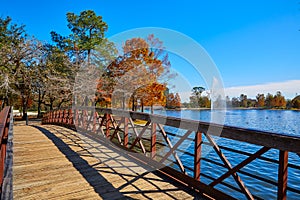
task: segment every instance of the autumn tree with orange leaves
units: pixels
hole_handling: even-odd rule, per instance
[[[172,78],[173,74],[170,73],[170,63],[168,59],[168,55],[165,51],[162,42],[152,34],[145,39],[141,38],[133,38],[126,41],[122,48],[123,54],[115,59],[107,68],[107,73],[104,75],[112,79],[112,90],[111,99],[114,107],[130,108],[135,111],[137,107],[138,102],[143,109],[144,106],[151,106],[152,109],[154,105],[160,104],[159,105],[165,106],[166,102],[166,98],[164,94],[166,90],[166,83],[168,79]],[[98,90],[102,90],[100,86]]]
[[[144,111],[144,106],[149,106],[151,107],[151,111],[153,114],[153,106],[157,104],[161,105],[162,106],[166,106],[166,97],[165,92],[167,88],[165,84],[155,82],[153,83],[148,85],[137,90],[137,99],[140,99],[142,112]]]
[[[174,96],[174,93],[171,93],[167,95],[166,103],[166,107],[170,109],[174,109],[182,107],[181,106],[181,99],[179,94],[177,92]]]

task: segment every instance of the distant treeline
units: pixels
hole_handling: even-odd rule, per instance
[[[297,96],[291,100],[284,97],[280,91],[278,91],[275,95],[268,93],[267,95],[263,94],[257,94],[256,99],[247,98],[247,95],[243,94],[240,95],[240,97],[235,97],[230,100],[228,97],[226,100],[227,107],[246,107],[244,108],[253,107],[264,108],[273,109],[271,108],[280,109],[292,109],[290,108],[300,109],[300,96]]]
[[[212,103],[215,105],[226,105],[227,108],[255,108],[278,109],[300,109],[300,94],[291,100],[284,97],[279,90],[275,95],[268,93],[267,95],[263,94],[257,94],[255,99],[248,98],[246,94],[242,94],[238,97],[231,98],[227,95],[226,99],[216,98],[218,99]],[[211,100],[209,96],[210,95],[204,96],[203,93],[206,89],[202,87],[194,87],[192,90],[192,94],[190,97],[190,101],[182,104],[183,107],[190,108],[211,108]]]

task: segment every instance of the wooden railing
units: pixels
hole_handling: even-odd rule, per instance
[[[1,150],[0,159],[0,176],[1,192],[0,190],[1,195],[1,199],[12,199],[12,160],[13,162],[12,153],[12,127],[13,117],[11,113],[11,107],[5,107],[0,113],[0,146]]]
[[[218,199],[285,199],[289,196],[293,199],[300,199],[300,161],[299,157],[300,147],[300,137],[293,137],[288,135],[252,130],[197,121],[121,110],[84,107],[73,109],[55,110],[45,114],[43,118],[43,124],[51,124],[67,126],[102,136],[125,148],[129,151],[140,152],[137,156],[146,160],[149,165],[157,166],[168,163],[166,167],[160,167],[160,171],[202,193]],[[207,148],[211,147],[212,151],[206,152]],[[213,135],[219,131],[222,135]],[[288,175],[292,178],[288,181]]]

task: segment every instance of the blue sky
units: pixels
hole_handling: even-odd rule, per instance
[[[237,96],[242,92],[251,97],[260,92],[269,92],[274,93],[280,89],[285,96],[290,98],[294,97],[296,93],[300,94],[300,5],[299,0],[231,1],[202,1],[198,0],[174,1],[168,0],[160,1],[156,0],[148,1],[119,1],[97,0],[59,0],[43,1],[29,0],[25,1],[15,0],[1,0],[0,7],[0,17],[11,16],[14,22],[20,24],[25,24],[27,32],[41,40],[50,41],[50,31],[55,31],[65,36],[69,33],[66,24],[66,12],[74,12],[78,14],[81,10],[91,9],[103,17],[103,19],[109,26],[106,36],[110,37],[121,32],[132,29],[144,27],[161,27],[177,31],[188,36],[203,46],[214,62],[219,70],[225,87],[230,97]],[[195,80],[193,73],[184,76],[191,86],[195,86],[203,82]],[[177,63],[172,63],[175,69],[182,70]]]

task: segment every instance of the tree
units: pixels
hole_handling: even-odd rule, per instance
[[[95,104],[99,103],[105,99],[107,101],[109,98],[105,95],[99,93],[109,88],[100,88],[112,83],[104,74],[105,67],[107,66],[116,55],[117,51],[113,43],[107,40],[104,33],[108,30],[108,26],[103,20],[101,16],[97,16],[95,12],[91,10],[86,10],[77,15],[73,13],[67,13],[67,19],[68,25],[67,25],[71,32],[71,34],[67,36],[62,36],[52,30],[51,35],[52,39],[60,50],[66,52],[78,73],[76,80],[76,84],[74,88],[74,102],[77,104],[87,105],[91,101]],[[103,80],[108,81],[108,83],[104,83]]]
[[[265,98],[264,94],[257,94],[256,98],[257,100],[257,106],[260,107],[264,107],[265,105]]]
[[[69,52],[71,58],[75,58],[75,62],[78,64],[87,58],[87,63],[90,64],[91,62],[91,58],[92,50],[96,49],[96,46],[101,44],[104,39],[104,33],[108,28],[107,24],[103,21],[101,16],[97,16],[95,12],[91,10],[82,11],[79,15],[72,13],[67,13],[68,28],[73,32],[68,36],[63,36],[53,31],[51,33],[52,40],[57,43],[57,46],[62,49]]]
[[[69,106],[72,99],[72,94],[74,81],[74,77],[77,69],[73,68],[66,54],[61,50],[55,46],[48,44],[44,44],[41,48],[41,54],[40,59],[38,63],[38,67],[34,72],[34,83],[33,87],[36,101],[38,104],[38,115],[40,115],[41,104],[42,105],[48,106],[50,110],[54,109],[54,106],[61,107],[65,103]]]
[[[10,17],[2,18],[0,17],[0,85],[1,100],[3,98],[2,105],[8,105],[10,101],[9,100],[12,95],[12,93],[16,93],[14,86],[13,76],[15,75],[16,71],[16,67],[15,63],[17,59],[15,54],[13,54],[14,50],[14,46],[18,46],[19,44],[24,42],[25,33],[24,26],[20,26],[12,23],[12,19]],[[18,60],[19,64],[21,62],[19,58]]]
[[[153,35],[149,35],[146,39],[140,38],[134,38],[127,40],[123,46],[123,54],[116,58],[107,68],[107,76],[113,78],[113,99],[121,99],[123,107],[125,109],[125,101],[131,101],[131,110],[136,110],[138,101],[142,104],[142,108],[145,105],[150,105],[151,107],[156,104],[165,105],[165,97],[164,93],[166,89],[166,80],[171,77],[170,69],[170,64],[167,53],[165,52],[161,41]]]
[[[274,98],[272,94],[268,93],[265,100],[265,105],[269,108],[273,107],[274,105],[274,101],[273,100]]]
[[[247,95],[243,94],[241,94],[239,98],[240,102],[240,106],[243,107],[247,107],[248,103],[248,100]]]
[[[203,87],[193,87],[192,90],[192,96],[190,98],[190,102],[193,108],[194,107],[204,107],[205,102],[204,104],[203,99],[201,96],[201,95],[205,90],[205,88]]]
[[[300,95],[299,95],[295,97],[291,102],[293,108],[300,109]]]
[[[231,100],[233,108],[234,107],[239,107],[240,105],[239,99],[237,97],[233,97]]]
[[[11,18],[7,17],[6,19],[0,19],[0,38],[1,36],[0,45],[0,68],[1,74],[4,74],[4,77],[8,77],[10,83],[9,87],[5,87],[12,89],[8,92],[17,94],[21,98],[23,114],[23,119],[27,119],[27,111],[30,100],[31,102],[32,96],[33,70],[37,67],[37,58],[40,45],[39,41],[34,38],[29,38],[26,33],[23,25],[19,26],[11,22]]]
[[[167,95],[166,104],[166,108],[173,109],[180,108],[181,106],[181,99],[179,94],[177,92],[174,96],[174,93],[171,93]]]
[[[33,93],[34,75],[35,77],[34,70],[38,67],[38,63],[36,57],[37,57],[39,53],[40,45],[39,41],[35,39],[29,39],[16,46],[15,48],[15,52],[16,58],[15,62],[16,70],[14,75],[12,78],[14,82],[14,88],[15,86],[17,92],[21,97],[22,101],[23,119],[27,119],[27,113],[29,102],[30,101],[32,100],[33,96],[32,97]]]
[[[180,108],[181,106],[181,99],[179,93],[176,93],[175,95],[174,104],[176,108]]]
[[[280,91],[278,91],[274,97],[273,102],[274,100],[274,104],[273,107],[280,108],[285,108],[286,106],[286,101],[284,95],[283,97]]]
[[[226,106],[228,107],[232,107],[232,103],[229,96],[226,96]]]
[[[207,97],[209,96],[206,96],[202,97],[202,99],[203,105],[202,103],[203,106],[201,107],[210,108],[211,106],[211,100]]]
[[[136,99],[140,99],[142,108],[143,111],[143,106],[150,106],[151,108],[151,113],[153,113],[154,112],[153,107],[154,105],[158,105],[165,106],[166,104],[166,99],[165,92],[167,87],[163,84],[155,82],[150,85],[145,86],[147,87],[142,87],[137,90],[136,95],[137,98]],[[130,100],[132,101],[136,100],[133,98]],[[133,110],[137,110],[135,109],[133,108]]]
[[[272,94],[268,93],[265,100],[265,105],[269,108],[286,108],[286,104],[287,104],[285,99],[282,95],[280,91],[279,91],[273,96]]]
[[[206,91],[205,90],[205,88],[203,87],[193,87],[192,90],[192,94],[198,98],[198,100],[201,96],[202,92]]]
[[[195,96],[190,96],[189,99],[189,104],[191,108],[198,108],[199,106],[198,98]]]

